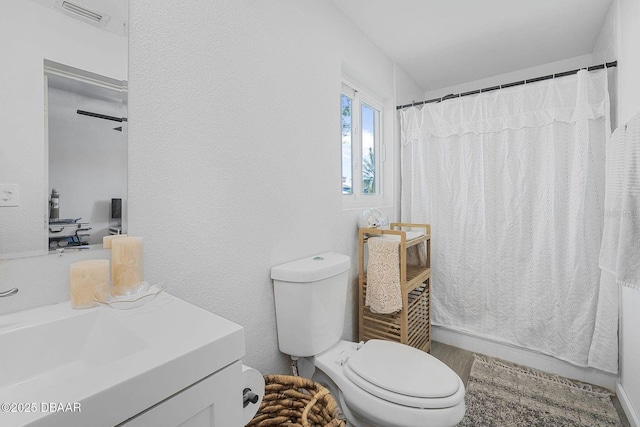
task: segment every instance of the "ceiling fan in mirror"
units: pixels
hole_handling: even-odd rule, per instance
[[[111,116],[98,113],[91,112],[82,110],[77,110],[77,114],[84,115],[97,118],[114,121],[119,122],[127,122],[127,118]],[[112,129],[122,132],[122,126],[118,127]]]

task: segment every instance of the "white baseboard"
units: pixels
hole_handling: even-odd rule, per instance
[[[482,338],[465,333],[437,326],[432,326],[432,340],[488,356],[495,357],[518,364],[523,365],[546,372],[607,388],[611,390],[616,390],[616,386],[619,380],[619,376],[592,368],[579,367],[547,355],[531,350]],[[635,427],[640,427],[637,423]]]
[[[640,427],[640,418],[634,408],[622,384],[619,381],[616,385],[616,394],[618,398],[628,420],[631,427]]]

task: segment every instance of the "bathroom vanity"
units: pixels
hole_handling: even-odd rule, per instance
[[[241,426],[242,422],[241,357],[245,354],[243,328],[164,292],[145,305],[131,310],[120,310],[104,306],[81,310],[72,310],[69,301],[0,317],[0,424],[6,426],[86,427],[139,426]]]

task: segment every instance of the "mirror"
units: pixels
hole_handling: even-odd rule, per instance
[[[45,60],[46,124],[45,140],[48,147],[48,175],[49,209],[48,240],[49,250],[67,247],[102,244],[103,237],[112,234],[122,234],[126,229],[126,214],[123,222],[122,203],[126,205],[127,183],[127,152],[126,83]]]
[[[3,95],[0,105],[0,113],[6,120],[0,128],[0,259],[47,254],[51,245],[57,247],[75,243],[72,238],[60,244],[61,238],[50,239],[50,235],[59,233],[64,224],[49,224],[51,190],[54,185],[59,192],[58,220],[75,221],[92,230],[80,230],[81,243],[98,244],[107,233],[121,231],[126,225],[126,152],[127,122],[112,121],[93,115],[77,114],[78,110],[122,119],[126,117],[126,87],[128,63],[128,0],[8,0],[0,17],[0,36],[5,42],[0,45],[1,57],[10,58],[10,66],[3,67],[0,90]],[[115,206],[120,206],[120,218],[112,218],[112,198]],[[113,95],[116,91],[125,97],[115,101]],[[115,110],[114,103],[119,103],[120,113]],[[88,125],[87,129],[79,128],[81,122]],[[113,129],[122,126],[122,132]]]

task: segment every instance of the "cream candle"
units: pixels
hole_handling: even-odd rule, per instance
[[[121,237],[123,238],[112,239],[111,245],[112,291],[113,295],[125,295],[137,292],[140,285],[143,281],[142,238],[136,237]]]
[[[115,238],[116,239],[124,237],[127,237],[127,234],[120,234],[118,235],[112,235],[104,236],[103,239],[103,248],[111,248],[112,246],[112,242]]]
[[[104,301],[108,298],[109,292],[109,281],[110,277],[109,264],[109,260],[85,260],[74,263],[70,265],[70,290],[71,304],[73,309],[89,308],[97,305],[95,300]]]

